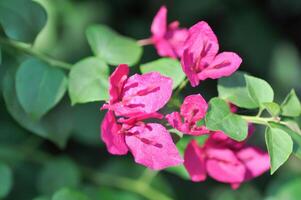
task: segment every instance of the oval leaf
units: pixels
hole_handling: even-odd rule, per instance
[[[30,43],[33,42],[35,38],[40,31],[46,23],[47,17],[45,10],[37,2],[28,0],[2,0],[0,3],[0,23],[5,33],[8,37],[12,39]]]
[[[248,91],[251,98],[258,106],[258,107],[267,102],[273,102],[274,97],[274,93],[272,88],[265,80],[254,77],[249,75],[245,75],[246,82]]]
[[[209,104],[209,108],[205,119],[206,123],[206,127],[210,130],[215,131],[221,130],[222,131],[231,138],[238,141],[242,141],[242,140],[246,139],[248,132],[248,126],[247,122],[238,115],[231,113],[229,106],[225,101],[219,98],[214,98],[210,100]]]
[[[83,60],[77,63],[73,66],[69,75],[69,85],[68,89],[70,98],[73,105],[77,103],[84,103],[96,101],[106,100],[109,98],[108,91],[108,85],[109,69],[106,63],[100,59],[95,57],[91,57]]]
[[[21,126],[30,131],[40,136],[50,140],[56,144],[61,148],[65,146],[68,139],[70,135],[72,127],[72,123],[71,119],[72,117],[71,106],[64,102],[58,106],[46,115],[41,119],[37,121],[32,119],[24,110],[21,106],[18,100],[15,87],[15,79],[16,69],[13,64],[8,70],[3,80],[3,95],[6,107],[8,111],[12,116]]]
[[[275,128],[267,128],[266,131],[265,135],[266,143],[270,158],[271,166],[271,174],[272,174],[282,165],[286,162],[293,150],[293,143],[292,139],[289,134],[282,130],[283,129]]]
[[[108,63],[112,65],[117,65],[122,63],[130,65],[130,66],[136,64],[139,60],[142,54],[142,47],[140,47],[136,41],[130,38],[121,35],[116,32],[108,27],[103,25],[94,25],[87,28],[86,35],[87,39],[94,54]]]
[[[172,78],[173,82],[173,89],[177,87],[184,79],[186,75],[184,73],[181,66],[180,62],[177,60],[172,59],[168,58],[160,58],[160,59],[150,62],[143,64],[140,67],[141,72],[144,74],[144,73],[153,72],[158,72],[163,75],[168,77]]]
[[[57,68],[50,66],[46,63],[34,58],[32,58],[23,62],[17,71],[16,78],[16,90],[18,99],[21,105],[26,112],[35,119],[38,119],[48,112],[52,108],[61,100],[66,90],[67,84],[67,80],[65,76],[63,71]]]
[[[218,93],[219,97],[227,100],[239,107],[251,109],[253,108],[257,108],[258,106],[252,99],[249,95],[246,84],[245,77],[245,73],[238,71],[232,75],[231,76],[222,78],[218,80]]]
[[[285,99],[281,106],[281,115],[285,116],[294,117],[298,117],[301,113],[301,104],[299,99],[296,94],[294,90],[291,90],[290,92]]]

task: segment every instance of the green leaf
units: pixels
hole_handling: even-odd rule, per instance
[[[12,187],[13,179],[12,170],[4,163],[0,162],[0,199],[1,199],[7,196],[10,191],[11,191]]]
[[[263,107],[270,113],[270,115],[274,117],[279,115],[280,111],[280,107],[277,103],[271,102],[267,102],[269,103],[263,103]]]
[[[285,121],[281,123],[283,124],[275,123],[270,123],[271,126],[275,128],[278,128],[284,131],[290,135],[293,140],[293,151],[296,156],[301,159],[301,132],[299,126],[295,123],[297,122],[291,121]]]
[[[86,36],[92,50],[94,54],[108,63],[112,65],[117,65],[121,63],[127,64],[131,66],[138,62],[142,54],[142,47],[140,47],[136,41],[130,38],[121,35],[116,32],[108,27],[104,25],[94,25],[89,27],[86,31]]]
[[[232,75],[231,76],[222,78],[218,80],[218,93],[219,97],[225,99],[238,106],[239,107],[251,109],[253,108],[257,108],[258,106],[252,99],[249,95],[248,91],[246,87],[247,87],[245,79],[245,73],[238,71]]]
[[[3,29],[5,33],[8,37],[12,39],[30,43],[33,42],[38,33],[39,33],[45,24],[47,19],[46,13],[44,9],[36,2],[29,0],[2,0],[0,3],[0,25]]]
[[[267,148],[270,156],[271,164],[271,174],[272,174],[282,165],[286,162],[293,150],[293,143],[292,139],[289,134],[282,130],[283,129],[275,128],[267,128],[266,131],[265,136]]]
[[[69,77],[69,87],[68,89],[70,98],[73,105],[77,103],[84,103],[96,101],[107,100],[109,99],[108,88],[109,69],[107,64],[100,59],[95,57],[91,57],[80,61],[73,66],[70,72]]]
[[[274,97],[274,93],[272,88],[265,80],[254,77],[253,76],[245,75],[245,77],[247,85],[247,90],[248,88],[249,95],[254,102],[256,102],[257,105],[261,107],[262,103],[273,102]]]
[[[173,80],[173,89],[177,87],[184,79],[186,76],[183,71],[180,62],[177,60],[176,60],[169,58],[160,58],[160,59],[150,62],[143,64],[140,67],[141,72],[144,74],[144,73],[153,72],[158,72],[163,75],[169,77]]]
[[[45,194],[51,194],[63,187],[76,187],[79,185],[80,181],[80,172],[76,164],[69,159],[65,158],[59,158],[54,160],[53,160],[46,163],[46,164],[40,173],[38,177],[38,182],[37,186],[40,193]]]
[[[57,68],[49,66],[48,64],[34,58],[32,58],[23,62],[17,71],[16,76],[16,90],[18,99],[21,105],[26,112],[35,119],[39,119],[58,103],[62,98],[66,90],[67,86],[67,80],[65,76],[63,71]]]
[[[51,198],[47,196],[40,196],[33,199],[34,200],[51,200]]]
[[[294,117],[298,117],[301,113],[301,105],[300,101],[297,96],[294,90],[292,89],[285,99],[281,106],[281,115],[285,116]]]
[[[248,126],[247,122],[238,115],[231,113],[229,106],[225,101],[219,98],[214,98],[210,100],[209,104],[209,108],[205,119],[206,123],[206,127],[210,130],[215,131],[220,130],[222,131],[231,138],[238,141],[242,141],[242,140],[246,139],[248,131]]]
[[[52,200],[89,200],[88,196],[87,196],[83,193],[79,191],[72,189],[65,188],[63,189],[62,189],[58,191],[53,195]]]
[[[72,116],[71,108],[69,103],[63,102],[50,112],[41,119],[37,121],[32,119],[23,109],[18,101],[15,86],[15,82],[16,66],[10,66],[3,80],[3,95],[7,110],[12,116],[21,126],[30,131],[40,136],[50,140],[56,144],[60,147],[64,147],[71,132],[72,126],[71,118]]]

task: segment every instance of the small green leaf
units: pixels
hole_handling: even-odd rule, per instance
[[[16,88],[18,99],[21,105],[26,112],[35,119],[39,119],[59,102],[62,98],[66,90],[67,86],[67,80],[65,75],[63,71],[57,68],[50,66],[42,61],[34,58],[32,58],[23,62],[17,71],[16,78]]]
[[[12,170],[4,163],[0,162],[0,199],[1,199],[7,196],[11,189],[12,188],[13,180]]]
[[[73,105],[77,103],[84,103],[96,101],[107,100],[109,97],[108,90],[108,86],[109,68],[105,62],[98,58],[94,57],[90,57],[80,61],[73,66],[70,72],[69,77],[69,85],[68,89],[70,98]]]
[[[33,42],[37,35],[41,30],[46,23],[47,18],[45,10],[37,2],[28,0],[2,0],[0,3],[0,26],[2,26],[3,30],[8,37],[12,39],[21,41],[26,42]]]
[[[130,38],[121,35],[116,32],[108,27],[104,25],[94,25],[89,27],[86,31],[86,36],[93,52],[96,56],[102,59],[108,63],[112,65],[117,65],[122,63],[127,64],[131,66],[138,62],[142,54],[142,47],[140,47],[136,41]]]
[[[209,108],[205,119],[206,123],[206,127],[210,130],[215,131],[220,130],[233,139],[239,141],[246,139],[248,131],[248,126],[247,122],[238,115],[231,113],[229,106],[225,101],[219,98],[214,98],[210,100],[209,104]]]
[[[270,156],[271,166],[271,174],[272,174],[282,165],[286,162],[293,150],[293,143],[292,139],[289,134],[282,130],[283,129],[275,128],[267,128],[266,131],[265,136],[267,148]]]
[[[293,151],[296,156],[301,159],[301,132],[299,126],[295,123],[297,122],[291,121],[285,121],[281,123],[283,124],[275,123],[270,123],[270,125],[274,128],[278,128],[284,131],[290,135],[293,140]]]
[[[158,72],[163,75],[168,77],[172,78],[173,82],[173,89],[175,88],[184,80],[185,76],[185,75],[182,69],[180,62],[177,60],[172,59],[168,58],[160,58],[160,59],[150,62],[143,64],[140,67],[141,72],[144,74],[144,73],[153,72]]]
[[[245,79],[245,73],[238,71],[232,75],[231,76],[222,78],[218,80],[218,91],[219,97],[227,100],[239,107],[251,109],[253,108],[257,108],[258,106],[252,99],[249,95],[248,91],[246,87],[247,87]]]
[[[46,115],[41,119],[37,121],[32,119],[23,109],[18,101],[15,84],[16,65],[10,65],[10,67],[7,71],[4,77],[3,82],[3,95],[6,107],[8,111],[17,122],[23,127],[33,133],[50,140],[56,144],[61,148],[65,146],[68,139],[70,135],[72,127],[71,117],[72,117],[71,107],[68,102],[63,102]]]
[[[280,107],[277,103],[271,102],[267,102],[269,103],[263,103],[263,106],[271,115],[272,116],[274,117],[279,115],[280,111]]]
[[[300,101],[297,96],[294,90],[292,89],[285,99],[281,106],[281,115],[285,116],[294,117],[298,117],[301,113],[301,105]]]
[[[79,191],[72,189],[65,188],[63,189],[62,189],[58,191],[53,195],[52,200],[89,200],[88,196],[87,196],[83,193]]]
[[[272,88],[265,80],[254,77],[253,76],[245,75],[245,77],[247,85],[247,90],[248,88],[249,95],[254,102],[256,102],[257,105],[261,107],[262,103],[273,102],[274,97],[274,93]]]
[[[63,187],[75,187],[79,185],[80,181],[80,172],[76,164],[69,159],[65,158],[59,158],[54,160],[53,160],[46,163],[46,164],[40,173],[38,177],[38,184],[37,186],[41,194],[52,194],[56,191]]]

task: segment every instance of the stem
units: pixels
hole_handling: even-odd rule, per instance
[[[175,96],[179,95],[179,94],[182,90],[187,84],[188,83],[188,79],[186,78],[185,78],[178,87],[175,92],[174,95],[177,95]]]
[[[271,122],[279,122],[279,119],[274,118],[272,117],[268,118],[264,118],[256,116],[250,116],[240,115],[242,118],[248,122],[256,124],[267,125],[268,127],[270,121]]]
[[[45,54],[38,51],[37,51],[31,47],[26,45],[26,44],[20,42],[14,41],[4,38],[0,37],[0,45],[2,45],[13,48],[21,52],[38,58],[44,61],[50,65],[53,66],[65,69],[70,70],[72,66],[71,64],[61,61],[55,59]]]
[[[146,38],[148,39],[142,39],[137,41],[138,45],[143,46],[149,45],[153,44],[153,40],[150,38]]]

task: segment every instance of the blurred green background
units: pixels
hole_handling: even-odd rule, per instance
[[[202,183],[194,183],[167,171],[161,171],[157,176],[134,163],[130,155],[121,157],[109,155],[99,137],[99,128],[104,112],[98,111],[102,103],[90,103],[71,107],[67,95],[59,105],[48,114],[43,127],[64,137],[71,136],[65,148],[61,149],[52,143],[33,134],[21,127],[9,114],[1,95],[0,102],[0,192],[7,187],[3,183],[9,184],[5,179],[12,175],[12,188],[5,200],[44,200],[51,199],[52,194],[58,190],[66,187],[65,192],[75,191],[79,192],[79,199],[85,199],[80,193],[86,194],[91,200],[115,200],[119,199],[130,200],[139,200],[149,196],[159,199],[158,193],[165,195],[177,200],[199,199],[206,200],[245,200],[249,199],[282,200],[296,200],[301,198],[301,161],[293,157],[275,175],[271,176],[267,173],[253,181],[243,184],[237,191],[232,191],[228,185],[218,183],[210,179]],[[46,10],[48,15],[47,25],[38,36],[34,46],[37,50],[70,63],[74,63],[92,54],[85,37],[85,30],[88,25],[99,23],[108,25],[122,34],[138,39],[150,37],[150,25],[153,17],[161,5],[167,5],[169,21],[179,20],[182,27],[189,27],[199,21],[204,20],[208,22],[218,36],[221,50],[229,50],[237,52],[243,59],[241,70],[246,71],[271,83],[276,94],[276,98],[280,103],[291,88],[295,88],[300,97],[301,91],[301,65],[300,58],[301,36],[301,0],[295,0],[143,0],[38,0]],[[208,99],[217,95],[215,80],[208,80],[196,88],[186,87],[182,96],[193,93],[200,93]],[[151,46],[146,46],[143,53],[141,64],[158,58],[155,49]],[[259,126],[250,142],[264,147],[264,132]],[[5,72],[15,61],[11,59],[3,59],[0,69],[0,78],[1,82]],[[134,71],[138,72],[138,67],[134,67]]]

